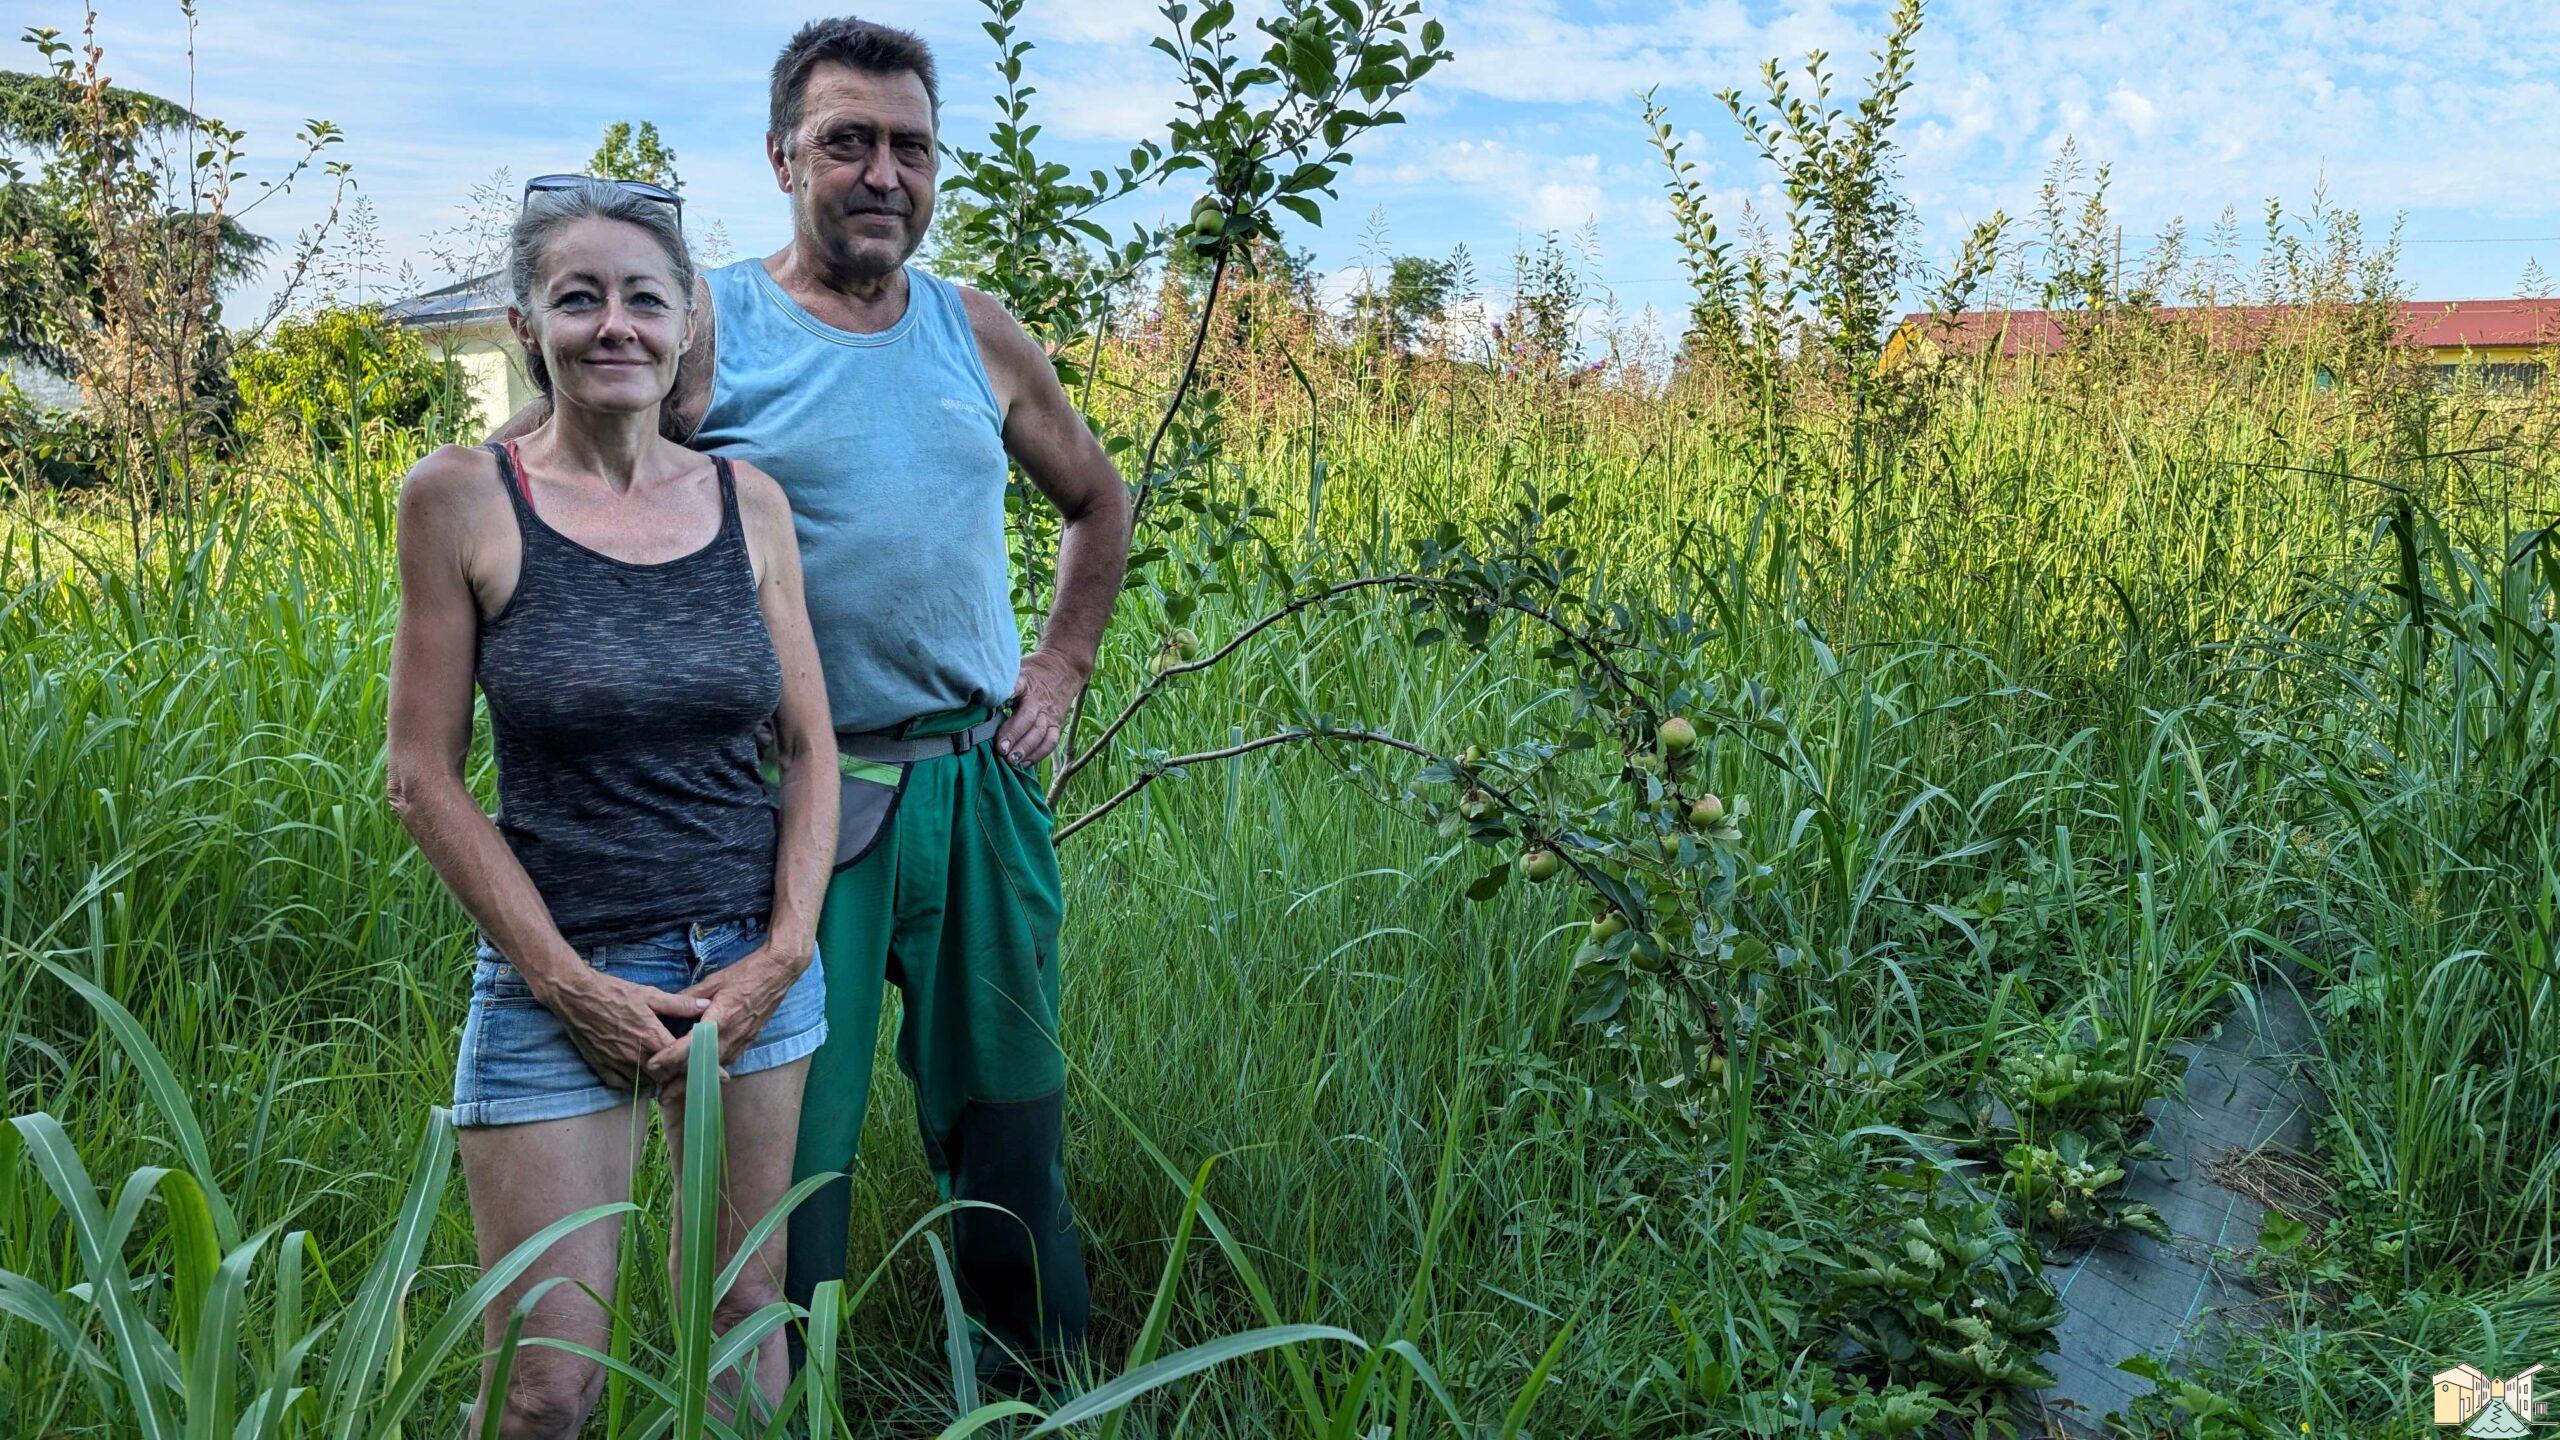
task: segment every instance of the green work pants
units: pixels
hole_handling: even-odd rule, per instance
[[[899,1064],[913,1083],[922,1148],[943,1198],[1001,1206],[956,1211],[951,1231],[960,1295],[976,1329],[999,1344],[980,1347],[979,1368],[992,1376],[1008,1371],[1011,1356],[1080,1359],[1090,1307],[1084,1263],[1064,1185],[1063,1055],[1058,1044],[1060,884],[1051,836],[1052,818],[1035,776],[1002,759],[992,744],[908,764],[900,795],[874,846],[832,878],[824,900],[818,936],[830,1031],[807,1076],[794,1176],[850,1170],[866,1112],[885,982],[899,986],[904,1008],[895,1046]],[[789,1220],[787,1295],[805,1305],[819,1283],[847,1275],[850,1185],[839,1177],[804,1202]],[[920,738],[967,730],[991,712],[974,708],[918,718],[901,733]]]

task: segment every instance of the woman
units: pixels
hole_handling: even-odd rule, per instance
[[[552,176],[530,190],[511,237],[512,324],[553,417],[515,445],[437,450],[410,474],[400,502],[401,605],[391,668],[389,795],[406,828],[482,932],[457,1068],[454,1113],[483,1266],[565,1214],[627,1197],[646,1119],[637,1101],[655,1096],[673,1156],[682,1156],[683,1082],[694,1025],[717,1021],[727,1145],[718,1264],[788,1188],[806,1058],[824,1038],[824,1000],[813,940],[837,822],[834,748],[786,498],[762,471],[698,455],[659,436],[658,417],[694,320],[695,280],[671,194],[608,182]],[[620,1223],[607,1219],[573,1231],[500,1296],[485,1318],[493,1350],[519,1296],[553,1276],[524,1329],[604,1350]],[[523,1347],[501,1406],[503,1435],[573,1436],[602,1383],[596,1364],[557,1347]],[[463,783],[475,682],[489,700],[501,810],[494,826]],[[785,1242],[778,1228],[717,1307],[721,1329],[780,1295]],[[778,808],[758,772],[757,730],[771,721],[782,775]],[[754,1379],[767,1398],[785,1385],[780,1334],[760,1347]]]

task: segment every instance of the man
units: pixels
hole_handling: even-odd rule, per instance
[[[795,1172],[801,1177],[850,1168],[865,1111],[884,981],[903,990],[898,1059],[915,1084],[924,1153],[945,1196],[1003,1207],[958,1211],[953,1236],[962,1296],[983,1337],[978,1367],[992,1385],[1020,1385],[1026,1359],[1072,1360],[1083,1347],[1089,1293],[1063,1181],[1063,1058],[1057,1043],[1059,887],[1047,805],[1029,769],[1050,755],[1090,671],[1125,568],[1132,518],[1127,487],[1068,400],[1040,348],[993,299],[906,265],[931,220],[938,166],[936,73],[928,47],[910,33],[848,17],[809,23],[784,48],[772,71],[768,160],[793,209],[793,239],[777,253],[710,273],[697,291],[695,339],[670,406],[698,449],[751,462],[778,479],[792,504],[845,778],[845,829],[818,930],[832,1034],[809,1071]],[[1055,599],[1038,647],[1023,656],[1012,612],[1003,514],[1008,456],[1063,515]],[[787,1292],[797,1302],[846,1271],[849,1185],[839,1178],[802,1205],[789,1224]],[[528,409],[502,435],[540,421]]]

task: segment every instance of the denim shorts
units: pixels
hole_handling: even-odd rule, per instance
[[[609,1089],[588,1066],[562,1021],[534,997],[522,974],[482,939],[478,952],[457,1063],[452,1122],[459,1127],[502,1125],[575,1117],[632,1101],[632,1092]],[[674,994],[756,951],[764,943],[768,924],[760,918],[691,924],[637,940],[610,943],[580,952],[587,964],[617,978]],[[783,1065],[810,1056],[827,1036],[822,968],[814,958],[748,1048],[725,1068],[734,1076]]]

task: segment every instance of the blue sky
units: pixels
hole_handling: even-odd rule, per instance
[[[2530,257],[2560,273],[2560,8],[2542,0],[2416,0],[2238,5],[2199,0],[1940,0],[1932,6],[1906,108],[1904,178],[1934,252],[1995,207],[2022,216],[2064,138],[2111,167],[2129,257],[2175,216],[2199,232],[2231,206],[2252,238],[2268,196],[2303,206],[2316,188],[2380,225],[2406,214],[2405,272],[2420,297],[2511,295]],[[502,165],[522,175],[580,167],[610,120],[651,118],[678,152],[692,225],[719,221],[740,254],[765,253],[785,237],[786,208],[761,160],[765,67],[809,4],[488,0],[204,0],[194,38],[197,105],[249,131],[253,157],[275,161],[305,116],[336,121],[391,258],[426,265],[425,238],[456,220],[468,189]],[[1658,85],[1726,212],[1767,189],[1714,95],[1727,84],[1753,88],[1761,59],[1827,48],[1848,83],[1863,77],[1887,7],[1825,0],[1429,0],[1456,54],[1404,107],[1409,124],[1366,140],[1323,229],[1295,231],[1329,273],[1360,264],[1364,226],[1380,212],[1393,252],[1441,254],[1464,241],[1489,293],[1507,285],[1513,249],[1545,230],[1594,229],[1592,269],[1626,313],[1679,311],[1685,293],[1635,90]],[[1145,43],[1164,23],[1146,0],[1028,0],[1026,26],[1047,138],[1068,163],[1101,161],[1162,130],[1173,96],[1172,64]],[[984,133],[995,76],[976,3],[913,0],[862,12],[924,33],[944,66],[945,140],[963,144]],[[186,93],[186,34],[174,0],[110,0],[101,30],[114,79],[175,96]],[[256,228],[287,233],[317,213],[316,189],[262,209]],[[57,0],[9,0],[14,24],[77,25],[77,11]],[[1188,210],[1185,191],[1147,196],[1124,221]]]

